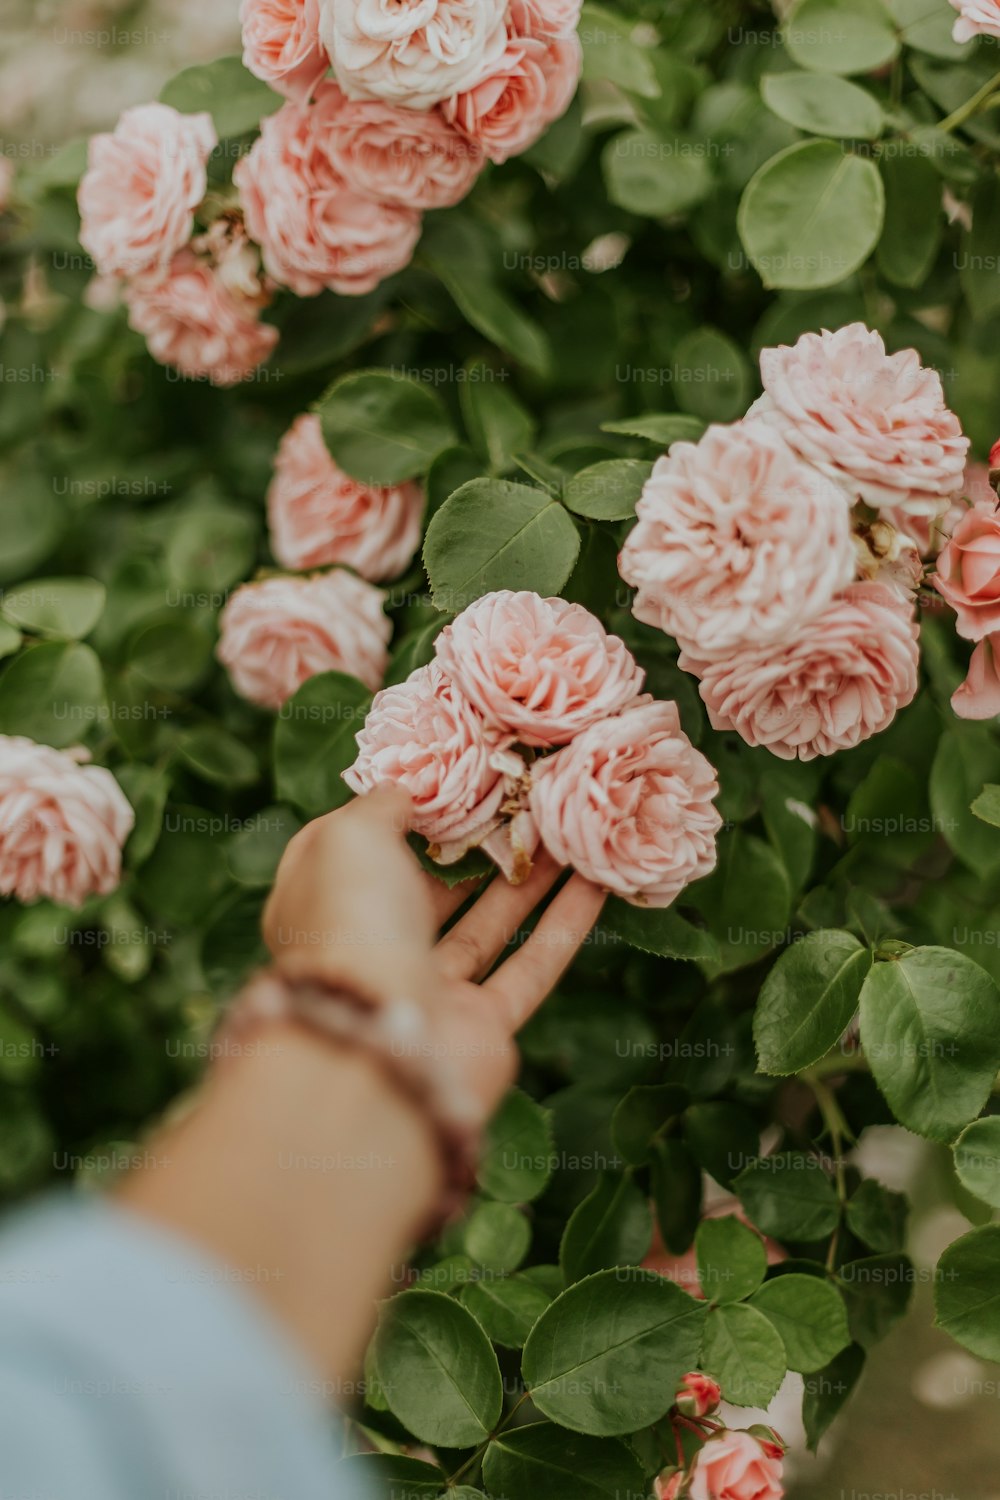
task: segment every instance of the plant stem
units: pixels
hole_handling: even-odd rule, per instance
[[[937,128],[945,133],[949,133],[964,124],[979,108],[1000,85],[1000,72],[992,77],[968,100],[940,122]]]
[[[842,1217],[847,1200],[846,1174],[843,1154],[845,1134],[850,1133],[836,1097],[829,1085],[815,1076],[806,1075],[806,1080],[812,1089],[827,1131],[830,1137],[833,1156],[837,1195]],[[831,1238],[826,1264],[827,1270],[832,1272],[835,1265],[840,1226],[839,1222]]]
[[[499,1424],[496,1429],[459,1469],[447,1479],[446,1484],[449,1489],[482,1458],[493,1439],[501,1432],[505,1430],[519,1409],[530,1397],[530,1393],[526,1390]]]

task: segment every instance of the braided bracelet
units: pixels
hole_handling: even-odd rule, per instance
[[[427,1238],[457,1213],[474,1185],[485,1110],[468,1088],[463,1064],[434,1032],[432,1019],[421,1004],[403,997],[375,1008],[356,993],[314,980],[294,981],[273,968],[259,971],[248,982],[221,1023],[220,1038],[235,1040],[265,1023],[299,1023],[341,1045],[363,1053],[377,1062],[385,1076],[422,1112],[437,1139],[445,1174],[444,1198],[421,1238]]]

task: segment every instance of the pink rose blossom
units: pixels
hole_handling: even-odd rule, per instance
[[[685,1375],[675,1395],[675,1404],[683,1415],[700,1418],[714,1412],[721,1402],[722,1394],[719,1385],[708,1376],[698,1370]]]
[[[265,267],[274,280],[303,296],[312,296],[327,288],[344,295],[362,295],[408,264],[421,233],[421,216],[412,209],[375,201],[350,189],[331,160],[331,136],[345,99],[335,84],[321,83],[313,103],[291,101],[262,121],[260,137],[234,170],[234,181],[241,195],[249,234],[261,246]]]
[[[328,138],[331,164],[355,193],[413,210],[428,210],[453,206],[468,194],[485,164],[483,149],[452,126],[438,110],[421,112],[375,101],[347,101],[336,116]]]
[[[918,686],[918,633],[911,607],[893,591],[877,583],[865,582],[851,586],[820,615],[809,620],[784,644],[737,648],[726,658],[708,663],[683,650],[678,665],[700,678],[700,692],[714,729],[737,731],[750,746],[764,746],[780,758],[808,760],[854,746],[886,728],[899,710],[912,701]]]
[[[428,109],[454,94],[470,88],[498,64],[506,46],[506,0],[395,0],[388,6],[384,0],[321,0],[321,34],[343,90],[352,98],[376,98],[418,109]]]
[[[966,680],[955,692],[951,699],[951,706],[957,717],[972,720],[985,720],[995,718],[1000,714],[1000,633],[981,640],[973,652]]]
[[[190,378],[204,378],[221,387],[233,386],[251,377],[257,368],[273,351],[280,335],[277,329],[260,321],[260,302],[235,294],[226,287],[217,270],[188,249],[180,251],[162,277],[143,276],[126,285],[123,293],[131,327],[146,338],[152,358]]]
[[[730,1430],[710,1439],[699,1451],[694,1462],[689,1493],[690,1500],[783,1500],[781,1460],[765,1453],[762,1444],[749,1432]]]
[[[642,689],[644,675],[620,638],[608,635],[599,621],[583,607],[558,598],[545,599],[531,592],[499,591],[476,601],[436,638],[437,659],[487,721],[525,745],[547,747],[563,744],[633,701]]]
[[[922,366],[914,349],[887,355],[881,336],[857,322],[834,333],[804,334],[795,346],[764,349],[760,359],[765,394],[749,413],[775,427],[794,450],[847,490],[873,507],[901,507],[912,515],[935,514],[961,491],[968,444],[956,416],[946,406],[940,376]]]
[[[495,69],[471,89],[457,95],[443,106],[445,116],[472,140],[478,143],[492,162],[501,163],[529,148],[568,108],[578,85],[582,64],[582,50],[577,35],[549,40],[511,35],[505,55]]]
[[[638,523],[627,539],[619,564],[622,578],[639,589],[632,612],[704,656],[727,652],[736,645],[782,640],[804,620],[822,612],[854,575],[855,559],[848,502],[842,490],[798,457],[762,423],[711,426],[699,443],[678,443],[657,463],[637,506]]]
[[[78,198],[81,217],[80,241],[102,275],[134,276],[144,272],[165,272],[173,256],[190,239],[195,211],[207,192],[206,163],[218,141],[210,114],[183,115],[167,105],[152,103],[125,110],[112,133],[95,135],[89,143],[88,169],[80,183]]]
[[[951,6],[960,13],[954,24],[952,35],[956,43],[964,43],[978,36],[986,36],[1000,38],[1000,0],[950,0]]]
[[[329,62],[319,38],[319,0],[243,0],[239,12],[242,29],[244,66],[254,75],[289,97],[306,97],[328,69]]]
[[[511,0],[509,25],[515,35],[547,38],[567,37],[576,32],[580,22],[583,0]]]
[[[656,1478],[654,1485],[654,1494],[655,1500],[675,1500],[679,1495],[684,1479],[684,1470],[677,1469],[672,1472],[666,1472]]]
[[[716,863],[716,836],[723,822],[712,802],[719,790],[715,770],[683,733],[676,704],[647,699],[582,732],[563,750],[534,764],[529,803],[543,843],[559,864],[571,865],[592,882],[640,906],[667,908],[689,883],[711,873]]]
[[[956,628],[959,634],[975,642],[1000,631],[1000,517],[995,496],[988,501],[980,501],[965,511],[938,557],[937,570],[932,581],[937,590],[956,611]]]
[[[242,586],[232,596],[221,615],[218,658],[228,670],[236,691],[248,700],[266,708],[279,709],[309,677],[335,670],[358,678],[374,691],[381,685],[387,664],[391,624],[383,610],[384,593],[344,570],[307,578],[274,577]]]
[[[435,662],[414,672],[406,682],[389,687],[378,693],[358,738],[358,759],[343,776],[351,790],[360,795],[386,784],[403,787],[413,801],[413,830],[429,839],[432,857],[445,864],[455,862],[499,825],[499,810],[506,792],[499,738]]]
[[[102,767],[87,765],[88,751],[63,752],[19,736],[0,736],[0,894],[28,903],[43,898],[78,909],[90,895],[111,893],[120,883],[122,849],[135,821],[132,807],[112,774]]]
[[[347,565],[371,582],[398,577],[419,549],[424,499],[422,488],[413,482],[382,488],[353,479],[338,468],[326,447],[319,418],[309,412],[298,417],[281,441],[267,498],[272,551],[280,564],[291,570],[308,570],[335,563]]]

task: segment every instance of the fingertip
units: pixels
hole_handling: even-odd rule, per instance
[[[400,787],[392,786],[383,786],[366,795],[362,804],[386,825],[403,834],[407,833],[411,830],[413,815],[413,802],[408,793]]]

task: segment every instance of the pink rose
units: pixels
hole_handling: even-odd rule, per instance
[[[228,670],[238,694],[265,708],[279,709],[310,677],[333,670],[357,677],[373,690],[380,686],[387,666],[391,624],[383,611],[384,593],[344,570],[307,578],[274,577],[242,586],[232,595],[220,618],[219,659]]]
[[[180,251],[162,276],[139,278],[127,284],[123,292],[131,327],[146,338],[150,354],[158,363],[175,368],[187,378],[205,378],[220,387],[233,386],[251,377],[260,364],[271,355],[279,339],[279,330],[260,321],[260,301],[231,292],[213,266],[187,249]]]
[[[498,63],[505,49],[507,0],[394,0],[390,6],[382,0],[321,0],[321,34],[343,90],[352,98],[376,98],[418,109],[428,109],[456,93],[471,88]]]
[[[680,653],[679,666],[700,678],[700,691],[714,728],[737,731],[750,746],[763,745],[780,758],[809,760],[852,747],[886,728],[899,710],[912,701],[918,686],[918,633],[912,607],[891,590],[875,582],[853,584],[819,616],[805,622],[793,638],[785,643],[737,648],[726,658],[706,663],[687,650]]]
[[[684,1376],[675,1396],[675,1404],[683,1415],[700,1418],[714,1412],[722,1401],[722,1394],[719,1385],[708,1376],[699,1371],[693,1371]]]
[[[781,1500],[784,1493],[781,1481],[782,1469],[781,1460],[765,1453],[761,1443],[747,1431],[725,1431],[720,1436],[711,1438],[699,1451],[694,1463],[689,1494],[691,1500]]]
[[[935,514],[961,491],[968,444],[957,418],[947,407],[939,374],[923,368],[914,349],[887,356],[881,337],[858,322],[834,332],[804,333],[795,346],[763,349],[760,361],[765,394],[750,412],[776,428],[800,455],[843,486],[854,499],[859,497],[875,508],[901,507],[912,515]]]
[[[684,1479],[684,1470],[676,1469],[672,1471],[666,1471],[657,1478],[654,1483],[654,1494],[655,1500],[675,1500],[679,1496]]]
[[[504,57],[495,69],[471,89],[457,95],[443,106],[444,114],[468,137],[479,144],[492,162],[501,163],[529,148],[566,111],[576,91],[582,67],[582,49],[575,33],[568,37],[548,39],[511,35]]]
[[[90,895],[111,893],[120,883],[122,849],[135,821],[132,807],[110,771],[86,764],[90,754],[82,748],[65,753],[20,736],[0,736],[0,894],[28,903],[43,898],[78,909]]]
[[[243,0],[239,12],[242,29],[244,66],[254,75],[289,97],[306,97],[328,69],[329,62],[319,38],[319,0]]]
[[[997,502],[994,496],[990,501],[980,501],[965,511],[939,555],[936,572],[932,579],[934,587],[956,611],[956,628],[959,634],[975,642],[1000,631],[1000,517],[997,513]]]
[[[382,488],[363,483],[342,472],[332,459],[324,441],[319,417],[309,412],[298,417],[281,441],[267,498],[272,552],[282,566],[292,570],[308,570],[335,563],[345,564],[372,582],[399,576],[420,546],[424,496],[420,485],[408,483]]]
[[[583,0],[510,0],[510,28],[516,35],[549,38],[570,36],[577,30],[581,16]]]
[[[973,652],[966,681],[954,692],[951,701],[952,708],[957,717],[972,720],[988,720],[1000,715],[1000,671],[997,666],[1000,653],[1000,633],[981,640]]]
[[[571,865],[593,883],[641,906],[667,908],[689,883],[711,873],[716,863],[716,836],[723,822],[712,802],[719,790],[715,770],[683,733],[676,704],[647,699],[582,732],[560,752],[533,764],[529,804],[543,843],[559,864]]]
[[[842,490],[798,457],[762,423],[711,426],[698,444],[678,443],[657,463],[637,507],[638,523],[627,539],[619,564],[622,578],[639,589],[632,612],[704,656],[727,652],[736,645],[780,640],[827,607],[836,593],[854,578],[855,560],[849,505]]]
[[[531,592],[499,591],[477,600],[436,638],[437,659],[487,721],[525,745],[548,747],[562,744],[632,702],[642,689],[644,675],[620,638],[608,635],[599,621],[583,607],[558,598],[544,599]]]
[[[951,6],[960,13],[954,24],[952,35],[956,43],[964,43],[980,35],[1000,38],[1000,0],[950,0]]]
[[[145,272],[165,272],[174,254],[190,239],[195,211],[207,192],[206,163],[218,141],[210,114],[183,115],[167,105],[152,103],[125,110],[112,133],[95,135],[89,143],[88,169],[80,183],[78,198],[81,219],[80,240],[102,275],[133,276]]]
[[[407,681],[378,692],[358,739],[359,758],[343,777],[354,793],[363,794],[385,784],[400,786],[413,798],[413,829],[430,841],[432,857],[444,864],[455,862],[497,827],[505,790],[502,757],[498,758],[500,739],[435,662],[414,672]]]
[[[409,263],[421,231],[420,215],[409,208],[377,202],[350,189],[332,163],[330,142],[344,98],[335,84],[323,83],[317,89],[314,103],[289,101],[261,123],[261,135],[234,171],[234,182],[241,193],[248,231],[262,249],[265,267],[276,281],[303,296],[316,295],[326,287],[343,295],[362,295]]]
[[[413,210],[444,208],[456,204],[469,193],[486,161],[481,147],[454,128],[439,111],[419,112],[373,100],[347,102],[337,115],[328,139],[331,162],[353,192]]]

